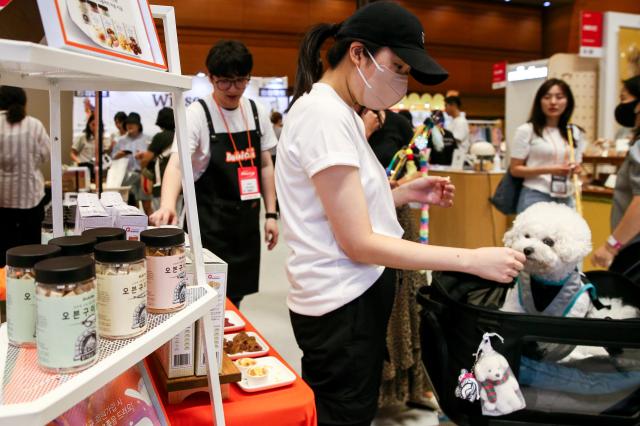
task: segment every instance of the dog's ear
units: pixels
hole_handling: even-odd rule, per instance
[[[517,233],[515,227],[512,227],[511,229],[504,234],[503,241],[505,247],[513,247],[513,245],[517,239]]]

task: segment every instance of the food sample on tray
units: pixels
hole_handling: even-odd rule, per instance
[[[263,350],[263,349],[254,336],[250,336],[245,332],[240,332],[234,336],[232,340],[225,339],[224,344],[224,352],[230,355],[238,353],[251,352],[258,352]]]

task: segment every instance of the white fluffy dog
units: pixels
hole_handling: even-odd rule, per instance
[[[527,258],[523,272],[519,275],[519,283],[509,291],[502,310],[511,312],[548,314],[555,316],[585,317],[591,308],[591,301],[588,292],[582,292],[573,303],[573,307],[566,313],[562,308],[567,308],[571,299],[552,305],[556,296],[569,281],[573,281],[576,288],[571,290],[575,293],[582,287],[577,267],[591,250],[591,233],[586,221],[571,208],[557,203],[541,202],[533,205],[516,217],[512,227],[504,236],[504,245],[524,253]],[[530,298],[534,303],[532,307]]]
[[[579,318],[603,318],[608,317],[618,319],[638,317],[640,312],[636,308],[623,305],[621,299],[603,299],[599,300],[607,307],[599,310],[594,307],[590,293],[595,294],[595,289],[583,283],[578,267],[584,258],[591,250],[591,232],[585,220],[571,208],[557,203],[541,202],[533,205],[516,217],[512,227],[504,236],[504,245],[522,252],[527,256],[524,269],[519,275],[515,286],[508,291],[505,302],[501,310],[505,311],[540,315],[559,316]],[[545,357],[559,359],[571,352],[571,347],[564,345],[551,345],[543,344],[539,346],[546,352]]]

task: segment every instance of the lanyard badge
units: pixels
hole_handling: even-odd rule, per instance
[[[247,167],[243,167],[242,160],[238,159],[238,167],[237,171],[238,175],[238,185],[241,201],[259,199],[261,195],[258,170],[254,163],[253,158],[250,158],[251,166]],[[236,155],[238,155],[238,149],[235,142],[220,106],[214,98],[217,107],[226,129]],[[247,133],[248,144],[249,148],[252,148],[251,137],[242,105],[240,103],[240,109]]]
[[[252,166],[248,167],[238,167],[238,181],[240,192],[240,196],[241,200],[250,200],[259,199],[261,196],[258,172],[256,166]]]
[[[552,196],[566,196],[568,192],[568,180],[567,176],[557,175],[551,175],[551,184],[550,191]]]

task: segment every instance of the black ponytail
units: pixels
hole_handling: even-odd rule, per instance
[[[323,65],[320,53],[321,46],[327,39],[336,35],[340,27],[340,24],[325,24],[314,25],[305,35],[300,45],[297,69],[292,101],[289,107],[300,97],[304,94],[310,91],[313,84],[321,78],[323,71]],[[336,65],[329,64],[333,67]]]
[[[7,121],[11,124],[16,124],[21,122],[26,116],[26,92],[21,88],[10,86],[0,86],[0,110],[7,110]]]

